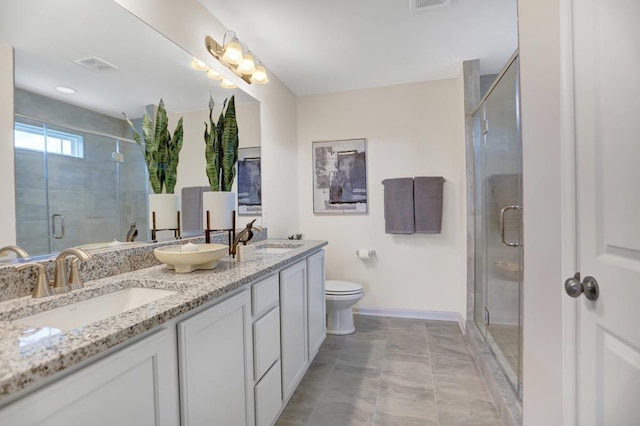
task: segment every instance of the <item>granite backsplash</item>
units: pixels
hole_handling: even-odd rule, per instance
[[[117,248],[92,252],[93,259],[79,264],[79,272],[83,281],[91,281],[141,269],[161,264],[152,252],[155,248],[169,245],[190,243],[204,243],[204,236],[152,243],[133,247]],[[31,295],[36,282],[36,268],[31,268],[21,271],[15,270],[15,265],[25,261],[17,260],[9,263],[0,264],[0,302]],[[56,255],[47,255],[28,261],[45,264],[48,279],[52,279],[54,275]],[[211,243],[228,244],[228,234],[224,232],[211,233]],[[267,229],[263,227],[263,231],[254,231],[254,236],[251,242],[261,241],[267,238]]]

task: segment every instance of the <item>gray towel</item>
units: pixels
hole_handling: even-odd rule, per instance
[[[435,234],[441,232],[443,199],[443,187],[444,177],[414,177],[415,225],[416,233]]]
[[[384,204],[385,232],[388,234],[411,234],[415,233],[414,219],[413,178],[396,178],[394,179],[387,179],[382,181],[384,188]]]
[[[194,233],[200,233],[202,230],[202,190],[200,186],[196,187],[188,187],[182,188],[182,192],[181,196],[182,206],[181,214],[182,218],[182,234]]]

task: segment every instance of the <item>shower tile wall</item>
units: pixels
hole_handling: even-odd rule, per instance
[[[17,244],[24,247],[32,254],[49,252],[48,239],[41,237],[48,235],[48,215],[46,203],[46,188],[44,158],[42,153],[25,150],[15,150],[15,157],[16,210],[17,220],[16,224]]]
[[[146,205],[146,173],[141,151],[138,146],[132,143],[120,141],[120,150],[124,155],[125,161],[119,165],[112,160],[112,152],[116,151],[116,138],[128,138],[132,135],[125,121],[19,89],[15,89],[15,114],[39,118],[49,123],[48,128],[65,131],[65,126],[112,135],[113,138],[85,132],[70,131],[83,136],[84,158],[48,154],[47,169],[48,189],[45,180],[45,163],[43,153],[16,148],[15,161],[16,168],[17,226],[18,244],[25,246],[33,254],[56,252],[64,248],[90,242],[102,242],[116,239],[123,241],[131,223],[135,221],[142,235],[147,228]],[[49,248],[49,221],[53,213],[64,214],[66,231],[64,240],[52,240]],[[43,125],[34,121],[18,118],[28,124]],[[49,207],[47,211],[47,188]]]

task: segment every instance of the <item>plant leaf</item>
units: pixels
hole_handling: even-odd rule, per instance
[[[219,141],[217,137],[216,124],[213,120],[213,115],[214,101],[210,95],[209,108],[209,125],[205,121],[205,130],[204,134],[205,148],[206,170],[207,175],[212,191],[218,191],[220,186],[219,165],[219,157],[217,153],[219,149]]]
[[[169,155],[166,173],[166,192],[170,194],[174,194],[174,190],[177,180],[177,170],[179,159],[179,154],[183,145],[183,117],[181,117],[178,122],[173,134],[173,139],[169,146]]]
[[[221,146],[222,154],[221,166],[222,168],[222,189],[225,191],[231,191],[236,172],[235,167],[237,160],[239,142],[238,133],[238,128],[236,120],[235,101],[234,95],[229,100],[224,117],[224,123]]]

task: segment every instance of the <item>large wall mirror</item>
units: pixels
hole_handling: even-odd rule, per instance
[[[172,133],[179,117],[184,117],[184,141],[180,159],[176,192],[185,187],[207,185],[204,154],[204,121],[208,119],[209,95],[215,100],[214,116],[216,121],[225,98],[235,95],[240,147],[260,147],[260,106],[256,100],[239,89],[223,89],[218,82],[191,68],[192,56],[111,0],[68,0],[51,2],[47,0],[22,0],[1,3],[0,8],[0,40],[13,46],[15,53],[15,129],[14,133],[17,243],[33,255],[58,252],[64,248],[97,242],[124,241],[131,224],[136,223],[139,234],[137,241],[149,239],[146,168],[140,147],[136,145],[122,112],[135,121],[141,118],[147,108],[163,99],[169,116],[169,129]]]

